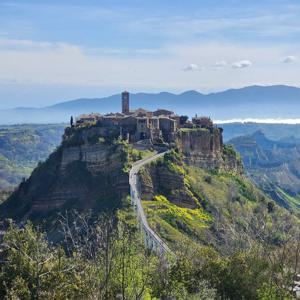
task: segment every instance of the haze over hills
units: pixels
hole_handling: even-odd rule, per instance
[[[189,91],[179,94],[174,94],[166,92],[156,93],[143,93],[131,94],[130,100],[132,108],[136,108],[141,107],[152,110],[163,107],[174,111],[181,114],[186,114],[192,117],[196,113],[212,117],[215,120],[242,119],[249,118],[264,119],[268,118],[277,119],[295,119],[300,118],[300,88],[281,85],[275,85],[273,86],[251,86],[239,89],[231,89],[220,92],[208,94],[203,94],[196,91]],[[64,122],[69,119],[70,115],[78,115],[82,113],[98,112],[102,113],[106,113],[114,111],[120,111],[120,95],[116,94],[108,97],[89,99],[78,99],[64,102],[51,106],[40,108],[31,108],[23,107],[7,110],[0,110],[1,124]]]

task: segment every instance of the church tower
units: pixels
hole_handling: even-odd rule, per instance
[[[124,114],[128,114],[129,112],[129,92],[125,91],[123,92],[122,93],[122,113]]]

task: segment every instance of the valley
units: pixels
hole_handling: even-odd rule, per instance
[[[23,180],[29,177],[34,168],[39,164],[37,163],[44,161],[59,144],[64,130],[65,124],[43,125],[33,125],[23,125],[1,126],[0,129],[0,187],[4,199],[6,194],[11,191]]]
[[[275,141],[267,138],[260,130],[251,135],[247,135],[235,138],[229,141],[241,155],[245,168],[251,179],[263,190],[282,206],[290,209],[295,212],[299,213],[300,205],[299,199],[300,185],[300,179],[299,175],[300,165],[300,145],[297,140],[288,138]]]

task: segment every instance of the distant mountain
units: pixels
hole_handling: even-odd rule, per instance
[[[300,212],[300,144],[298,140],[285,138],[279,141],[274,141],[267,138],[262,131],[258,131],[250,135],[248,135],[237,137],[229,141],[241,155],[245,168],[254,182],[262,189],[281,205],[295,211]]]
[[[152,110],[159,108],[164,108],[172,110],[180,114],[185,114],[192,116],[196,114],[210,116],[214,119],[223,120],[229,119],[258,118],[300,118],[300,88],[281,85],[274,86],[252,86],[239,89],[232,89],[221,92],[204,95],[196,91],[188,91],[177,95],[175,94],[164,92],[154,94],[148,93],[143,93],[131,94],[131,107],[136,108],[141,107]],[[1,124],[28,123],[35,123],[64,122],[69,119],[70,115],[78,115],[82,113],[98,112],[103,113],[121,110],[120,95],[116,94],[105,98],[85,99],[78,99],[60,103],[52,106],[41,108],[19,108],[8,110],[0,110]]]

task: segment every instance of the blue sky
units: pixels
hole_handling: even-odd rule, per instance
[[[69,0],[10,1],[0,0],[0,108],[20,106],[44,106],[65,100],[82,97],[99,97],[118,92],[125,88],[131,91],[159,91],[166,90],[176,92],[192,89],[207,92],[240,87],[253,84],[286,84],[299,86],[300,30],[300,1],[255,1],[212,0],[202,1],[160,1],[156,0],[148,1],[119,1]]]

